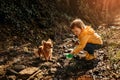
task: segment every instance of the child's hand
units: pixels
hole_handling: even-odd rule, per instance
[[[73,50],[69,53],[72,54],[73,54]]]

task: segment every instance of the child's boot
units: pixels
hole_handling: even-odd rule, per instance
[[[95,59],[95,58],[94,54],[89,54],[87,51],[86,54],[85,58],[86,60],[90,60]]]

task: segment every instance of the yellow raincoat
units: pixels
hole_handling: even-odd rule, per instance
[[[87,43],[96,44],[103,44],[103,42],[100,36],[96,33],[95,32],[91,27],[92,26],[86,26],[86,28],[82,30],[79,36],[78,37],[78,38],[80,42],[81,43],[77,46],[76,47],[73,51],[73,54],[77,54],[78,53],[85,48],[85,47]]]

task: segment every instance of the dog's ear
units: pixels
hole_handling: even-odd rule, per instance
[[[42,45],[46,43],[46,41],[44,40],[42,40]]]
[[[52,41],[49,37],[48,42],[52,42]]]

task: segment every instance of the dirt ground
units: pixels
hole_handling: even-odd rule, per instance
[[[97,31],[102,37],[104,41],[104,44],[101,49],[95,51],[95,53],[97,57],[97,59],[87,61],[84,59],[79,58],[79,56],[77,56],[70,60],[65,58],[65,57],[63,54],[68,51],[70,51],[67,49],[73,48],[73,43],[66,45],[67,42],[73,40],[74,40],[72,34],[68,35],[68,37],[62,42],[60,42],[56,44],[54,44],[53,57],[52,61],[49,61],[47,62],[43,59],[36,58],[34,54],[33,53],[33,47],[28,43],[24,45],[18,47],[12,46],[6,51],[1,52],[0,55],[0,79],[3,80],[119,80],[120,78],[120,38],[119,34],[120,28],[119,26],[115,26],[103,27],[100,26],[98,30]],[[103,31],[104,29],[104,33]]]
[[[103,46],[98,50],[95,51],[95,55],[98,57],[96,59],[88,61],[82,58],[82,60],[79,55],[74,56],[73,59],[66,59],[66,56],[65,58],[64,53],[69,52],[69,49],[74,48],[74,42],[78,40],[76,39],[75,39],[73,34],[69,34],[63,41],[54,42],[53,55],[53,57],[51,61],[45,61],[44,58],[40,59],[41,58],[36,58],[33,52],[33,50],[35,47],[30,43],[26,43],[19,46],[10,46],[6,49],[8,50],[0,50],[0,80],[120,80],[120,15],[117,15],[115,18],[114,24],[109,26],[107,25],[100,25],[96,31],[102,38],[104,42]],[[17,43],[18,43],[16,39],[15,41]],[[70,44],[66,44],[69,42],[70,42]],[[5,43],[0,43],[0,44],[4,44]]]

